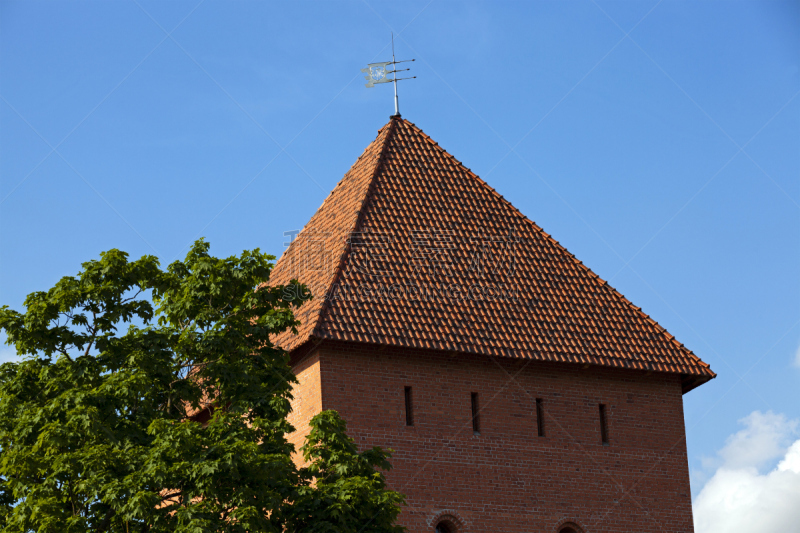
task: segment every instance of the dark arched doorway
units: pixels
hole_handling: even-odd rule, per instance
[[[457,533],[455,527],[447,521],[441,521],[436,525],[435,529],[435,533]]]

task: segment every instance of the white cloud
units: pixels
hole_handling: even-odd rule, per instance
[[[738,422],[745,425],[744,429],[728,437],[725,445],[718,454],[723,462],[723,466],[732,469],[737,469],[750,467],[760,468],[784,454],[798,428],[798,420],[787,420],[785,416],[771,412],[763,413],[755,411]]]
[[[764,413],[756,411],[739,421],[746,427],[728,438],[724,447],[719,451],[716,463],[718,467],[701,491],[693,503],[696,533],[752,533],[780,531],[796,531],[800,522],[800,439],[795,440],[798,432],[798,422],[770,412]],[[775,467],[763,474],[759,470],[781,458]]]

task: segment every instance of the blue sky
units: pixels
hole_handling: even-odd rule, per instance
[[[684,397],[690,460],[698,492],[714,456],[753,410],[800,419],[800,72],[800,4],[785,2],[568,1],[558,2],[347,1],[274,3],[197,1],[184,2],[1,2],[0,16],[0,301],[19,310],[26,293],[46,288],[104,250],[117,247],[133,255],[156,254],[166,263],[183,255],[194,238],[205,236],[218,256],[258,247],[280,256],[284,231],[301,228],[394,110],[390,86],[365,89],[359,70],[369,62],[390,59],[389,35],[394,30],[398,58],[416,58],[412,71],[419,78],[400,84],[401,113],[426,132],[713,367],[720,377]]]

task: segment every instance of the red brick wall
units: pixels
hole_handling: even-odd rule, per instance
[[[296,464],[303,464],[300,449],[304,442],[309,430],[308,421],[322,410],[321,403],[320,363],[318,352],[301,354],[293,364],[293,371],[297,377],[299,383],[295,384],[292,391],[293,398],[291,402],[292,410],[287,420],[294,426],[296,431],[290,434],[288,439],[295,447],[296,452],[293,458]]]
[[[348,432],[362,448],[377,445],[395,450],[388,479],[392,488],[406,494],[408,504],[400,519],[410,532],[431,532],[437,516],[451,515],[462,532],[557,532],[559,525],[571,521],[588,533],[633,531],[640,532],[689,532],[693,529],[680,380],[678,376],[572,365],[413,350],[398,350],[368,345],[323,344],[299,374],[297,428],[316,408],[335,409],[348,421]],[[472,432],[470,392],[479,392],[481,434],[477,436]],[[404,386],[413,386],[414,427],[405,426]],[[601,445],[598,403],[606,403],[610,446]],[[537,437],[535,398],[542,398],[545,415],[545,437]],[[321,390],[321,406],[312,396]]]

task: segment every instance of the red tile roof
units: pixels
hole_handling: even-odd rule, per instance
[[[685,392],[715,377],[708,365],[572,255],[567,250],[413,124],[394,116],[341,180],[274,267],[270,283],[278,286],[294,278],[310,286],[314,299],[298,311],[298,334],[283,333],[276,342],[290,351],[313,339],[341,340],[663,372],[682,374]]]

